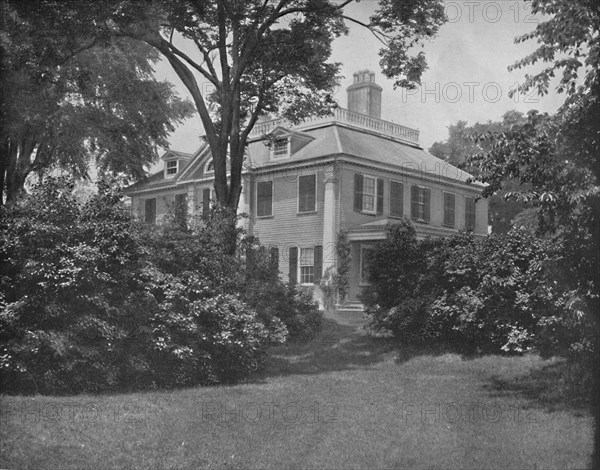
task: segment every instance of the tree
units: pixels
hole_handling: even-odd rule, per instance
[[[241,191],[241,173],[248,137],[260,114],[278,113],[295,123],[312,114],[328,114],[332,105],[331,94],[339,78],[339,64],[328,62],[334,38],[347,32],[347,21],[369,29],[385,45],[380,52],[383,73],[401,87],[415,87],[427,65],[422,52],[414,53],[413,46],[436,34],[445,17],[442,0],[380,0],[379,7],[368,23],[347,16],[345,10],[354,0],[339,1],[329,0],[225,0],[197,1],[189,0],[144,2],[142,7],[137,1],[114,2],[111,25],[114,33],[127,35],[151,45],[166,58],[191,95],[202,122],[214,161],[216,198],[220,204],[233,210],[237,208]],[[210,96],[204,96],[200,80],[210,83],[215,90]]]
[[[460,121],[448,127],[448,139],[443,142],[434,142],[429,152],[453,165],[464,169],[471,174],[477,176],[480,169],[475,165],[468,165],[469,157],[476,154],[489,149],[490,142],[476,139],[479,135],[492,132],[496,133],[506,130],[513,124],[524,121],[524,117],[522,113],[513,110],[505,113],[500,121],[489,121],[468,126],[466,121]],[[503,179],[502,188],[489,196],[489,222],[494,233],[506,233],[514,226],[515,217],[525,211],[529,214],[531,210],[526,203],[506,199],[506,194],[520,189],[524,186],[514,179]],[[522,217],[517,220],[520,225],[532,226],[528,217]]]
[[[192,113],[192,103],[181,101],[173,91],[172,85],[153,79],[153,65],[161,55],[145,44],[123,38],[110,39],[99,29],[93,28],[95,8],[83,9],[81,5],[57,2],[2,2],[2,28],[4,32],[0,45],[2,52],[2,128],[0,132],[0,183],[7,201],[13,201],[24,189],[26,179],[33,172],[41,173],[53,167],[65,168],[76,177],[86,177],[91,162],[96,163],[100,170],[126,174],[138,178],[144,175],[144,166],[156,160],[158,147],[168,147],[167,137],[177,124]]]
[[[574,299],[584,304],[586,314],[591,316],[595,326],[594,364],[595,386],[594,394],[595,444],[592,468],[600,468],[600,356],[600,110],[600,84],[597,76],[600,65],[600,4],[593,0],[537,0],[532,3],[532,14],[540,14],[544,18],[533,31],[517,38],[516,43],[535,38],[540,45],[536,50],[513,65],[513,69],[526,67],[541,62],[545,63],[543,69],[534,75],[527,75],[519,90],[524,93],[534,88],[542,95],[548,93],[552,78],[558,75],[559,80],[556,91],[566,95],[565,102],[554,116],[530,111],[525,122],[517,123],[504,133],[491,133],[482,137],[491,143],[490,150],[473,157],[472,164],[478,164],[482,171],[482,181],[489,183],[484,194],[492,194],[500,188],[503,178],[514,178],[527,185],[524,190],[515,191],[508,195],[516,200],[530,203],[539,209],[540,228],[563,241],[566,249],[562,261],[564,271],[563,282],[570,283],[574,290]]]

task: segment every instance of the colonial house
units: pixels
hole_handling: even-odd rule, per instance
[[[348,109],[336,108],[332,116],[315,118],[293,126],[280,119],[258,122],[250,135],[243,175],[243,189],[238,212],[249,214],[244,227],[278,254],[280,274],[285,279],[306,286],[313,286],[317,299],[320,291],[317,287],[325,271],[336,266],[335,245],[339,231],[345,231],[351,247],[350,288],[343,309],[362,308],[357,297],[367,281],[366,268],[370,251],[378,241],[385,238],[385,225],[406,216],[411,220],[419,237],[452,235],[465,228],[486,236],[488,225],[488,207],[486,199],[478,199],[483,186],[468,182],[470,175],[427,153],[419,144],[419,131],[402,125],[380,119],[382,88],[374,82],[375,74],[367,70],[354,73],[354,83],[347,88]],[[163,155],[164,168],[144,181],[130,187],[131,206],[147,223],[160,223],[171,205],[185,205],[189,214],[205,211],[214,197],[212,160],[208,144],[203,144],[195,153],[189,154],[170,150]]]

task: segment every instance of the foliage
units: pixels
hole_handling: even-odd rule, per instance
[[[472,164],[471,157],[485,150],[489,150],[490,143],[477,138],[483,134],[492,132],[499,133],[505,131],[513,124],[525,121],[522,113],[515,111],[509,111],[504,114],[500,122],[477,123],[468,127],[466,121],[460,121],[448,127],[449,136],[445,142],[435,142],[428,151],[434,155],[455,166],[463,169],[475,176],[480,175],[480,167]],[[515,218],[524,211],[529,211],[529,205],[523,202],[507,199],[506,195],[525,187],[515,179],[506,178],[502,181],[501,188],[497,192],[488,196],[489,204],[489,222],[494,233],[505,233],[515,226]],[[533,226],[535,231],[536,224],[530,222],[527,226]]]
[[[0,248],[2,298],[0,320],[3,389],[49,393],[96,391],[127,388],[160,387],[228,382],[244,378],[260,367],[267,346],[285,341],[288,324],[295,340],[318,330],[321,318],[314,304],[282,283],[272,269],[273,265],[258,256],[265,250],[257,244],[248,245],[253,256],[224,254],[216,237],[218,222],[205,221],[196,232],[176,226],[155,227],[135,222],[128,211],[120,206],[121,194],[105,181],[97,194],[81,204],[74,196],[72,180],[47,178],[35,187],[29,195],[2,209],[0,221],[2,238]]]
[[[334,284],[338,294],[338,298],[340,302],[343,302],[347,294],[349,286],[349,274],[351,267],[351,248],[346,231],[340,231],[337,236],[335,248],[336,252],[337,264],[336,272],[334,278]]]
[[[381,0],[375,13],[367,24],[349,16],[348,7],[354,0],[341,2],[326,0],[215,0],[200,2],[186,0],[145,2],[137,0],[107,2],[104,12],[108,34],[125,35],[151,45],[166,58],[191,95],[203,125],[215,164],[215,192],[220,204],[235,209],[238,205],[241,188],[241,173],[247,139],[259,116],[267,114],[278,114],[293,122],[298,122],[311,115],[327,115],[334,104],[331,97],[339,79],[339,64],[329,62],[332,40],[347,32],[347,21],[369,29],[385,45],[380,52],[383,72],[389,78],[394,78],[397,86],[410,88],[416,85],[427,65],[422,52],[415,52],[416,46],[435,35],[445,18],[442,0]],[[214,93],[205,94],[197,77],[214,87]],[[231,176],[227,176],[227,158],[230,162]]]
[[[587,321],[574,313],[581,304],[568,303],[571,294],[560,287],[557,276],[561,276],[557,263],[560,259],[562,248],[550,240],[537,238],[527,230],[513,230],[508,233],[476,240],[471,233],[463,233],[447,239],[427,239],[418,243],[414,229],[407,220],[387,227],[387,238],[377,246],[370,267],[370,285],[363,294],[362,299],[371,317],[370,327],[376,331],[389,331],[400,340],[408,342],[437,342],[450,343],[466,352],[521,353],[535,349],[546,355],[560,354],[569,357],[583,352],[589,354],[593,349],[593,335],[586,330]]]
[[[595,351],[595,357],[589,356],[593,375],[596,379],[593,393],[596,424],[595,451],[591,467],[600,467],[600,396],[600,147],[600,84],[598,72],[600,68],[600,5],[594,0],[537,0],[532,3],[532,13],[542,18],[533,31],[516,38],[516,43],[535,39],[538,45],[529,55],[517,61],[510,69],[521,69],[535,64],[543,65],[534,75],[527,74],[518,92],[525,93],[534,88],[541,95],[547,94],[553,78],[558,76],[557,93],[565,93],[565,102],[553,117],[530,110],[525,123],[516,123],[505,133],[483,135],[491,144],[486,151],[476,156],[471,163],[481,167],[481,179],[489,184],[486,193],[491,195],[500,188],[500,182],[507,177],[518,180],[524,187],[509,194],[517,201],[529,203],[538,209],[540,232],[553,237],[565,250],[560,261],[563,288],[569,292],[567,305],[580,305],[577,323],[589,325],[588,333],[581,336],[582,344],[590,335],[595,343],[593,348],[583,347],[584,351]]]
[[[2,3],[2,39],[0,43],[3,58],[2,77],[2,123],[0,137],[0,185],[8,201],[13,201],[24,188],[27,177],[33,172],[41,173],[53,167],[62,167],[78,178],[86,178],[91,163],[103,171],[121,173],[140,179],[145,173],[145,165],[156,160],[158,148],[168,146],[167,138],[176,125],[192,113],[191,102],[178,99],[171,84],[157,81],[153,76],[153,66],[160,56],[155,50],[145,44],[123,38],[102,38],[100,32],[91,27],[98,19],[93,17],[93,8],[64,2],[11,2]]]

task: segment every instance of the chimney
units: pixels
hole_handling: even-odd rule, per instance
[[[381,100],[382,88],[375,83],[375,73],[368,70],[361,70],[353,74],[354,79],[352,84],[347,88],[348,100],[348,109],[353,112],[364,114],[381,120]]]

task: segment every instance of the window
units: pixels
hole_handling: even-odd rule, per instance
[[[316,286],[320,283],[322,275],[323,253],[323,249],[322,245],[315,245],[314,247],[297,249],[297,247],[289,247],[289,279],[291,284],[295,284],[299,279],[302,284],[314,283]],[[298,255],[300,251],[300,257]]]
[[[171,161],[167,161],[166,164],[166,174],[167,176],[171,176],[176,174],[178,170],[178,160],[173,160]]]
[[[360,264],[360,284],[369,284],[369,268],[372,258],[372,256],[375,250],[372,246],[368,246],[364,247],[361,247]]]
[[[404,184],[394,181],[390,181],[390,216],[393,217],[399,217],[399,218],[403,216],[403,200]]]
[[[150,199],[145,199],[145,205],[144,222],[151,224],[156,224],[156,198]]]
[[[316,174],[300,176],[298,182],[298,212],[312,212],[316,211]]]
[[[278,139],[273,142],[272,151],[272,157],[277,158],[285,157],[289,156],[289,150],[288,141],[287,137],[282,139]]]
[[[465,197],[465,228],[473,230],[475,227],[475,197]]]
[[[443,225],[450,227],[454,227],[455,223],[455,195],[452,193],[443,192],[444,212],[444,216]]]
[[[214,173],[214,162],[211,158],[206,164],[204,174]]]
[[[273,181],[266,181],[262,182],[257,182],[257,217],[264,217],[272,215],[272,207],[273,185]]]
[[[362,206],[362,210],[366,212],[375,212],[375,198],[376,182],[375,178],[364,176],[363,179],[363,187]]]
[[[300,248],[300,258],[299,262],[300,268],[300,283],[303,284],[314,283],[314,248]]]
[[[430,197],[431,191],[429,188],[413,185],[411,188],[411,218],[419,221],[430,222]]]
[[[383,200],[384,184],[383,179],[360,174],[355,174],[354,187],[354,211],[372,214],[383,214]]]

